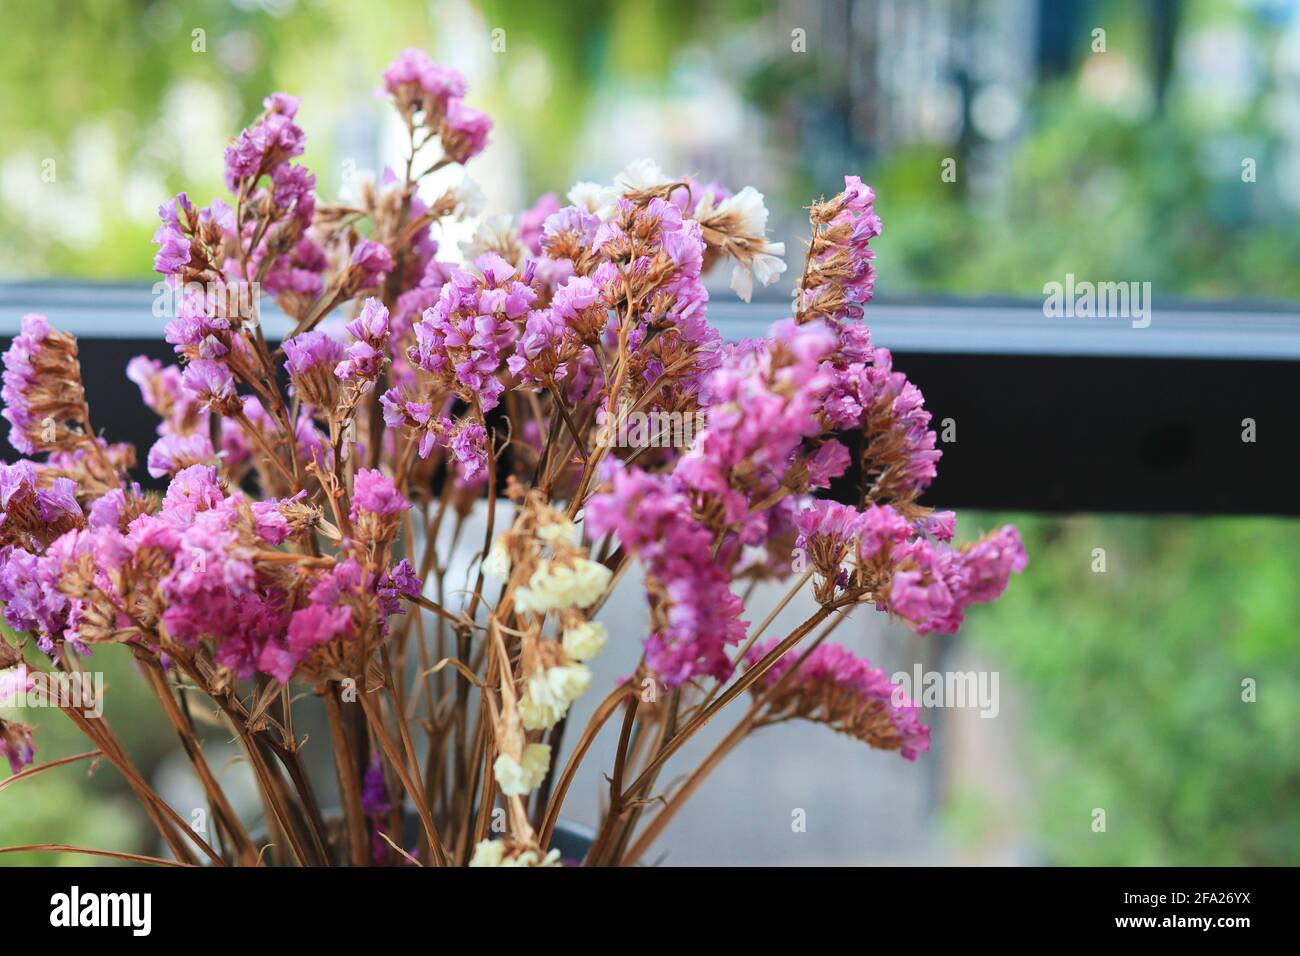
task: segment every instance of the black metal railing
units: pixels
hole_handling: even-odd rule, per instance
[[[1296,305],[1155,302],[1149,327],[1136,329],[1128,319],[1047,318],[1040,302],[1003,299],[898,298],[871,302],[866,317],[875,343],[894,350],[896,366],[923,390],[944,454],[938,478],[924,500],[938,506],[997,509],[1215,514],[1300,514],[1300,312]],[[165,318],[154,314],[155,293],[148,283],[0,282],[0,344],[6,345],[24,312],[41,311],[58,327],[79,335],[86,388],[100,428],[112,439],[134,442],[142,455],[154,440],[156,421],[123,373],[128,359],[140,353],[167,359],[172,353],[161,337]],[[772,322],[788,313],[788,301],[768,297],[746,305],[720,293],[711,306],[710,319],[730,339],[761,335]],[[268,336],[274,339],[288,328],[284,318],[270,307],[263,314]],[[1253,441],[1243,440],[1253,422]]]

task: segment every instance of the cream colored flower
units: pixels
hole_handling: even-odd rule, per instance
[[[529,678],[526,684],[525,692],[518,705],[520,717],[524,727],[529,730],[549,729],[564,717],[572,702],[586,692],[592,681],[591,669],[580,663],[570,663],[537,670]]]
[[[495,540],[483,565],[484,573],[503,580],[510,575],[511,562],[506,543],[506,538],[503,534]]]
[[[578,661],[585,661],[595,657],[602,651],[608,639],[608,632],[603,624],[596,622],[585,622],[566,630],[562,637],[562,645],[568,656]]]
[[[472,867],[551,867],[560,865],[560,850],[551,850],[543,858],[534,848],[508,853],[504,840],[492,839],[482,841],[476,845],[474,854],[469,864]]]
[[[576,546],[580,540],[580,532],[576,525],[567,519],[563,519],[557,522],[540,525],[537,530],[537,535],[545,541],[553,545],[565,545]]]
[[[494,763],[494,774],[503,794],[507,796],[524,796],[539,786],[544,778],[550,763],[550,745],[535,743],[525,746],[521,761],[517,761],[505,753],[501,754]]]
[[[591,606],[603,593],[613,573],[603,565],[585,558],[577,558],[570,564],[561,564],[553,560],[543,560],[529,579],[527,586],[519,588],[514,594],[517,611],[544,614],[548,611],[572,607],[585,608]]]

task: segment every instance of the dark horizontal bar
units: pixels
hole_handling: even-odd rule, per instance
[[[937,479],[924,500],[937,506],[994,509],[1215,514],[1300,514],[1300,417],[1300,313],[1292,307],[1259,304],[1155,303],[1149,328],[1133,328],[1127,320],[1046,318],[1040,302],[1004,300],[883,300],[871,303],[866,317],[875,343],[894,350],[894,364],[922,389],[941,439],[947,418],[953,421],[956,441],[939,441],[944,453]],[[0,343],[6,344],[23,312],[41,311],[57,326],[80,336],[86,387],[100,427],[114,440],[133,441],[142,457],[153,442],[155,421],[124,374],[125,363],[137,353],[170,359],[148,284],[0,283]],[[718,295],[710,317],[729,340],[759,335],[788,310],[788,302],[770,297],[747,305]],[[273,308],[263,318],[274,339],[287,325]],[[1243,442],[1243,419],[1254,419],[1256,441]]]

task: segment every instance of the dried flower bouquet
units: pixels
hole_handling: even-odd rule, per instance
[[[768,241],[761,194],[664,176],[651,161],[634,163],[609,186],[579,183],[562,204],[549,195],[514,220],[489,219],[465,247],[465,267],[438,259],[437,225],[479,213],[480,195],[469,180],[434,197],[420,191],[429,174],[481,152],[492,123],[466,103],[462,77],[408,50],[383,73],[383,87],[410,135],[404,172],[388,171],[349,204],[318,204],[293,97],[277,93],[225,152],[226,181],[234,200],[197,208],[184,193],[162,205],[156,264],[180,304],[165,333],[179,364],[135,358],[126,371],[161,421],[145,467],[167,486],[161,497],[132,481],[135,452],[96,433],[85,401],[75,340],[31,314],[4,357],[4,399],[12,444],[30,458],[0,468],[0,598],[18,646],[0,641],[0,662],[10,686],[91,667],[87,654],[113,643],[132,653],[206,792],[213,826],[199,833],[141,775],[106,720],[64,705],[101,759],[120,771],[178,863],[228,865],[549,865],[558,861],[551,841],[576,771],[606,723],[619,736],[606,809],[585,862],[606,865],[638,862],[711,769],[750,732],[793,717],[816,721],[912,760],[930,744],[916,708],[869,662],[825,639],[853,608],[868,603],[924,633],[957,629],[968,604],[997,598],[1026,559],[1014,527],[954,547],[954,515],[917,504],[940,458],[921,397],[860,322],[874,283],[871,240],[881,232],[872,190],[850,175],[841,194],[811,205],[809,238],[789,317],[762,340],[726,344],[708,322],[704,272],[727,258],[740,296],[782,274],[784,246]],[[612,637],[597,617],[631,568],[643,578],[650,623],[636,670],[607,691],[584,728],[566,727],[568,712],[593,680],[587,664]],[[265,808],[265,840],[236,812],[206,754],[195,719],[206,709],[240,744]],[[342,811],[322,810],[294,721],[307,707],[325,710]],[[680,783],[663,788],[664,770],[685,741],[740,697],[736,726]],[[30,728],[7,720],[0,741],[16,775],[31,776],[76,758],[34,766]],[[466,593],[446,572],[472,514],[486,521]],[[266,340],[256,306],[265,290],[295,325],[278,349]],[[766,637],[776,614],[807,586],[817,610],[784,636]],[[746,606],[765,580],[790,580],[788,594],[769,609]],[[835,481],[857,483],[849,505],[817,496]],[[403,838],[403,815],[414,811],[419,837]]]

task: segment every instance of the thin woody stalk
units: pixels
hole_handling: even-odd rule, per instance
[[[368,838],[362,805],[362,784],[361,775],[341,712],[339,699],[340,689],[337,682],[330,682],[322,693],[325,703],[330,729],[336,769],[343,806],[350,860],[353,866],[366,866],[370,862],[367,851]]]
[[[168,719],[172,724],[192,765],[207,795],[217,822],[234,841],[240,865],[255,865],[258,854],[242,822],[229,803],[225,794],[207,762],[192,725],[182,714],[162,673],[146,660],[141,660],[141,666]]]
[[[618,855],[618,866],[634,865],[653,844],[684,803],[696,792],[704,780],[731,750],[752,732],[758,719],[769,699],[778,692],[811,654],[847,615],[842,613],[812,640],[792,666],[774,685],[757,698],[731,731],[719,742],[665,803],[630,849]]]
[[[774,648],[730,686],[718,698],[692,718],[665,746],[651,761],[628,790],[633,792],[647,780],[650,774],[660,766],[696,732],[732,700],[765,674],[784,654],[831,613],[832,609],[823,606],[809,618],[795,629]]]

